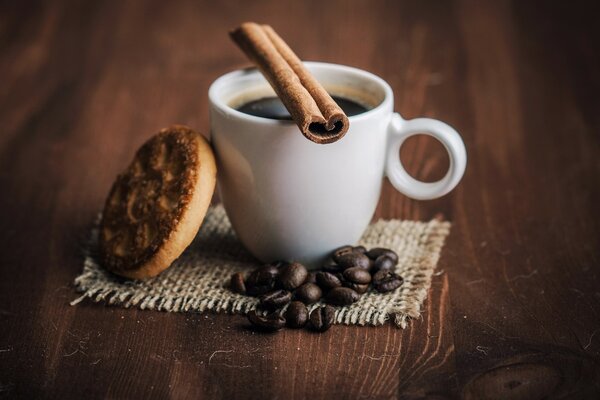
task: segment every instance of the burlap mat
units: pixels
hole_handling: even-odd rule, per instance
[[[208,310],[218,312],[245,313],[257,307],[257,299],[233,293],[227,288],[231,274],[240,271],[250,271],[259,265],[237,240],[222,206],[214,206],[209,210],[202,227],[193,243],[171,267],[157,277],[146,281],[132,281],[120,278],[106,271],[98,264],[94,253],[98,234],[97,226],[93,229],[90,242],[86,250],[83,273],[75,279],[75,288],[83,294],[70,304],[75,305],[85,299],[125,307],[173,312],[202,312]],[[396,326],[405,328],[409,318],[417,318],[426,295],[443,245],[450,228],[450,223],[437,220],[422,222],[391,220],[380,220],[370,225],[359,243],[366,247],[386,247],[394,250],[400,255],[396,270],[404,279],[404,285],[394,292],[383,294],[371,291],[363,295],[358,302],[350,306],[338,307],[336,313],[336,323],[363,325],[381,325],[392,316]]]

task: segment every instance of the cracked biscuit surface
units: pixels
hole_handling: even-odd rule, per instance
[[[146,142],[137,152],[131,165],[115,180],[105,204],[100,233],[100,251],[104,266],[114,273],[128,278],[141,279],[155,276],[168,267],[185,249],[195,237],[210,203],[216,182],[216,163],[210,144],[199,134],[187,127],[177,125],[162,130]]]

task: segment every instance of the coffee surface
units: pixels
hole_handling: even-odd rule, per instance
[[[237,110],[250,115],[271,119],[286,120],[291,120],[291,117],[287,109],[278,97],[265,97],[259,99],[253,100],[237,108]],[[348,117],[364,113],[370,109],[352,100],[335,96],[331,96],[334,100],[342,109]]]

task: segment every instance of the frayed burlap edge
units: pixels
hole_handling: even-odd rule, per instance
[[[194,242],[172,266],[157,277],[144,281],[127,280],[109,273],[98,264],[95,252],[98,238],[98,222],[92,230],[90,240],[84,251],[85,255],[83,272],[74,280],[76,290],[82,294],[70,304],[75,305],[86,299],[111,305],[172,312],[202,312],[207,311],[245,314],[256,307],[258,299],[233,293],[227,289],[230,274],[240,271],[247,272],[258,265],[236,239],[223,207],[219,206],[211,207]],[[398,327],[405,328],[410,318],[418,318],[429,288],[446,237],[449,233],[450,223],[435,219],[428,222],[389,220],[380,220],[371,224],[359,242],[367,248],[386,247],[394,249],[399,255],[399,261],[396,271],[405,279],[402,287],[391,293],[381,294],[370,290],[358,302],[350,306],[336,308],[336,323],[352,325],[381,325],[391,317]],[[321,304],[317,303],[308,308],[313,309]]]

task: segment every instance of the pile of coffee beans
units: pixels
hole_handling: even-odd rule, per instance
[[[320,271],[309,272],[301,263],[280,261],[262,266],[252,272],[246,277],[241,273],[236,273],[231,276],[230,289],[236,293],[258,297],[260,309],[267,313],[249,312],[247,316],[250,322],[255,328],[266,331],[277,331],[285,326],[296,329],[308,326],[319,333],[329,329],[334,322],[335,306],[345,306],[354,303],[370,289],[383,293],[393,291],[402,285],[403,279],[393,271],[398,262],[398,256],[394,251],[384,248],[375,248],[368,250],[362,246],[344,246],[335,250]],[[323,300],[327,305],[317,307],[309,314],[307,306]]]

